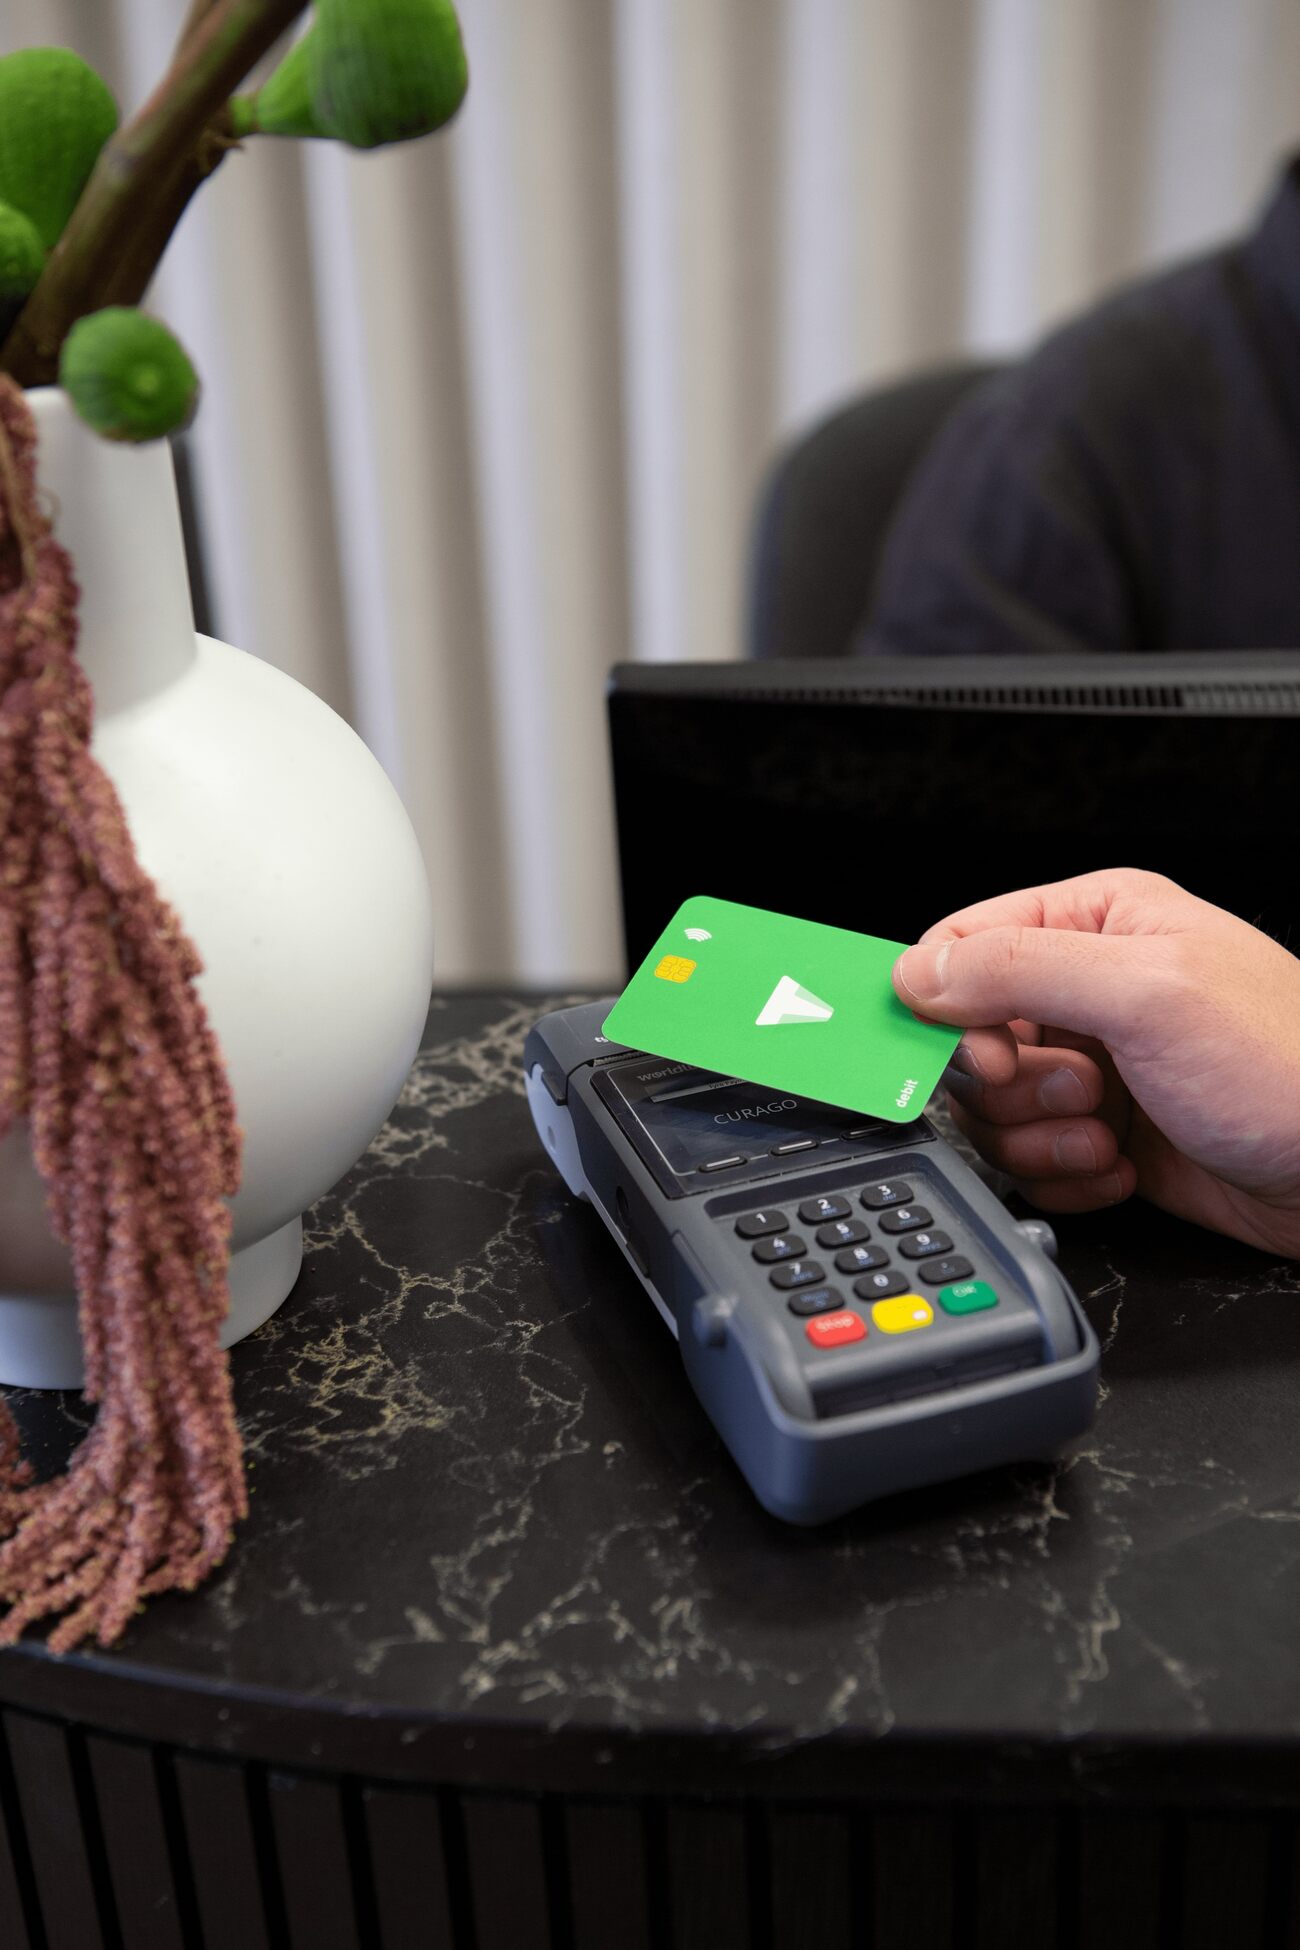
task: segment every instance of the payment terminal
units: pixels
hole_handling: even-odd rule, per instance
[[[886,1122],[619,1046],[600,1034],[608,1001],[551,1012],[529,1032],[524,1056],[527,1096],[541,1141],[575,1197],[591,1201],[676,1338],[694,1389],[761,1504],[778,1517],[806,1525],[828,1520],[882,1495],[1018,1460],[1049,1458],[1090,1425],[1094,1413],[1099,1351],[1095,1335],[1055,1262],[1054,1235],[1041,1220],[1017,1222],[926,1117]]]

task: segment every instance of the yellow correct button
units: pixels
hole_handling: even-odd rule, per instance
[[[907,1293],[876,1302],[872,1308],[872,1321],[878,1330],[887,1333],[901,1333],[931,1325],[934,1319],[933,1309],[925,1297],[916,1293]]]

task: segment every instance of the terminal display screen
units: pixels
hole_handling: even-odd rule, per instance
[[[723,1177],[738,1163],[775,1169],[822,1146],[892,1145],[916,1127],[887,1123],[763,1086],[651,1056],[633,1056],[602,1072],[603,1094],[613,1092],[613,1102],[624,1110],[622,1121],[648,1164],[665,1168],[675,1179],[697,1179],[692,1189],[703,1190],[714,1176]]]

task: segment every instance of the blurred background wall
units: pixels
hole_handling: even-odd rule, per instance
[[[399,786],[421,836],[434,895],[441,980],[607,981],[620,971],[617,898],[603,726],[603,675],[620,659],[728,658],[739,653],[747,528],[755,490],[776,444],[855,390],[963,348],[1008,352],[1121,277],[1213,242],[1251,221],[1281,155],[1300,144],[1300,9],[1293,0],[458,0],[471,64],[471,97],[450,134],[365,158],[322,145],[259,143],[227,162],[184,221],[150,301],[186,341],[206,384],[194,440],[219,633],[289,670],[356,724]],[[81,50],[133,107],[162,70],[185,0],[4,0],[0,49],[58,40]],[[686,808],[664,808],[664,845],[709,850]]]

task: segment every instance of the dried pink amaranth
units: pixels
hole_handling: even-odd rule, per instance
[[[194,981],[202,968],[193,945],[140,866],[115,788],[90,752],[94,699],[76,655],[78,591],[70,561],[37,503],[35,424],[20,388],[0,375],[0,1134],[25,1114],[53,1228],[72,1252],[89,1399],[98,1403],[97,1419],[60,1478],[34,1484],[7,1407],[0,1408],[0,1643],[12,1643],[31,1622],[59,1616],[48,1643],[60,1652],[92,1635],[111,1644],[145,1595],[194,1587],[223,1559],[247,1502],[227,1359],[217,1337],[228,1307],[229,1197],[239,1181],[239,1138],[228,1080]]]

